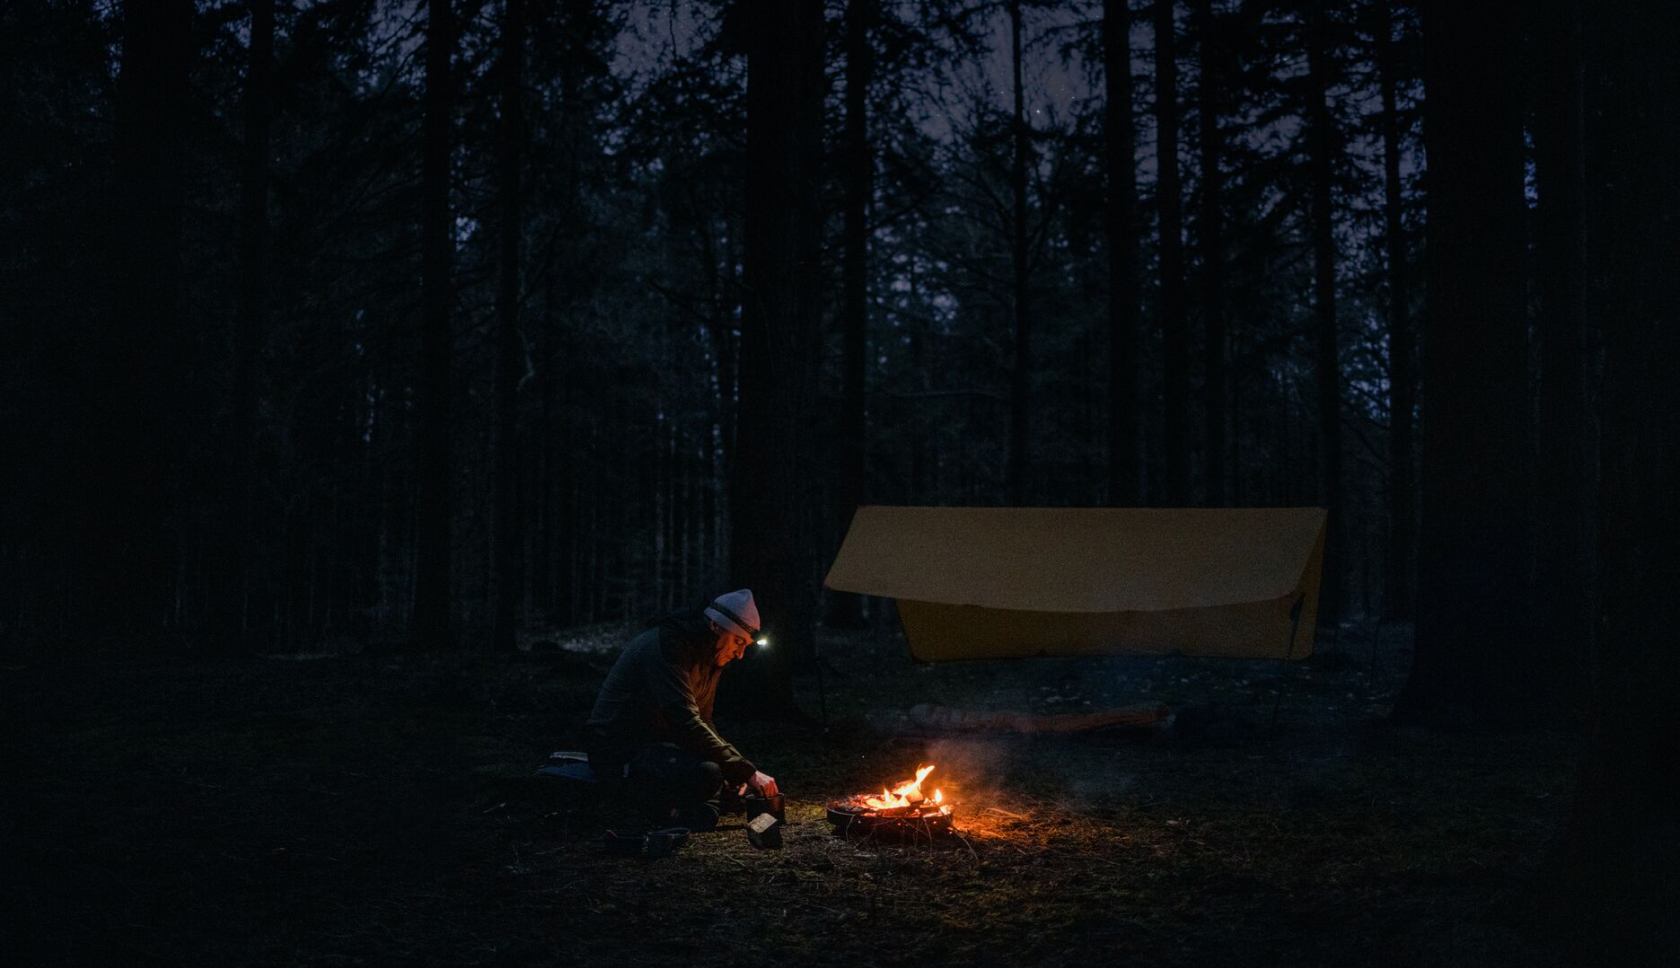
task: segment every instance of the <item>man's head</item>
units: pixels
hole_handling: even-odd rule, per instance
[[[710,622],[712,630],[718,635],[716,662],[720,668],[743,656],[745,652],[755,641],[761,642],[759,614],[750,589],[742,589],[716,597],[703,611]]]
[[[722,628],[714,620],[711,624],[713,630],[718,636],[716,648],[716,664],[720,667],[725,666],[730,662],[743,657],[752,641],[738,632]]]

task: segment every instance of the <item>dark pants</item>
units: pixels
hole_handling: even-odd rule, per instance
[[[687,827],[692,830],[710,830],[716,826],[719,810],[719,795],[723,785],[723,778],[718,765],[669,743],[650,743],[639,747],[630,758],[624,786],[629,800],[654,823]],[[613,770],[610,763],[596,767],[593,756],[591,766],[599,773]]]

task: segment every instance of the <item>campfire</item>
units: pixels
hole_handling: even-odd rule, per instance
[[[902,838],[931,837],[952,832],[953,804],[946,801],[941,790],[935,788],[930,796],[923,790],[923,783],[935,768],[932,764],[918,767],[915,778],[891,788],[883,788],[880,794],[860,794],[829,803],[827,817],[837,833]]]

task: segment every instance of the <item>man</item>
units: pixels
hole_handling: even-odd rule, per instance
[[[624,776],[627,793],[654,821],[703,830],[716,826],[720,794],[726,783],[732,792],[748,788],[765,797],[779,792],[775,779],[763,773],[717,733],[711,719],[717,684],[723,668],[760,639],[758,610],[749,589],[723,594],[701,609],[689,609],[666,616],[630,642],[607,675],[587,724],[589,765],[605,781]]]

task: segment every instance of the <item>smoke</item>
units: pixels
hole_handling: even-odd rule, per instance
[[[937,765],[923,786],[930,794],[935,788],[943,791],[947,799],[959,800],[969,812],[994,807],[1019,812],[1027,802],[1047,800],[1070,806],[1108,802],[1133,791],[1136,784],[1132,773],[1114,771],[1115,757],[1113,749],[1087,747],[1077,739],[988,735],[977,737],[954,737],[935,740],[928,745],[924,762]]]
[[[1017,754],[1018,741],[997,737],[961,737],[938,739],[928,745],[925,762],[935,764],[936,768],[923,786],[927,791],[942,790],[947,800],[957,800],[969,811],[997,804],[1007,788],[1010,775],[1019,767],[1021,759]]]

